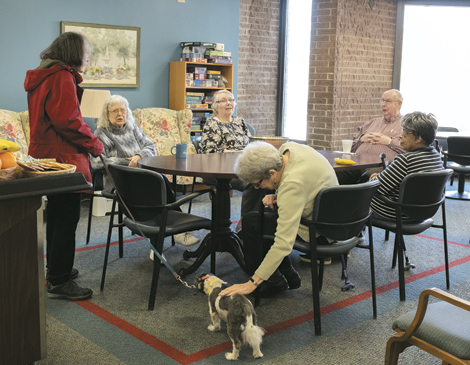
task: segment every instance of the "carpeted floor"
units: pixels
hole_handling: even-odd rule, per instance
[[[94,290],[92,300],[80,302],[46,299],[47,321],[47,358],[37,364],[219,364],[226,361],[223,353],[232,348],[224,326],[221,332],[212,333],[206,329],[210,321],[206,296],[180,284],[164,266],[161,270],[155,311],[147,311],[152,264],[148,257],[149,250],[145,242],[125,229],[124,259],[118,259],[117,245],[112,246],[104,291],[99,291],[109,217],[94,217],[90,245],[85,245],[88,201],[84,201],[77,237],[77,249],[75,265],[81,272],[77,282]],[[393,233],[388,241],[384,241],[384,232],[374,228],[374,239],[378,302],[378,319],[372,319],[372,310],[368,251],[356,248],[348,262],[349,276],[356,287],[348,292],[341,292],[341,266],[338,260],[326,267],[323,288],[320,298],[322,309],[322,336],[314,336],[310,274],[309,265],[300,261],[295,250],[291,255],[292,261],[301,274],[302,288],[295,290],[289,290],[272,298],[262,300],[257,310],[259,324],[267,330],[262,347],[263,359],[253,359],[250,348],[244,346],[238,360],[260,364],[383,364],[386,340],[394,333],[391,327],[394,318],[407,311],[415,309],[420,292],[425,288],[434,287],[445,289],[444,258],[441,229],[430,229],[422,235],[405,238],[409,256],[416,268],[407,273],[406,301],[399,302],[397,271],[390,268],[393,248]],[[468,218],[469,202],[446,200],[449,249],[449,259],[451,263],[451,293],[470,301],[470,252]],[[245,282],[247,277],[228,253],[217,254],[217,275],[229,283]],[[440,364],[440,360],[411,347],[400,356],[400,364]],[[191,264],[181,258],[185,248],[180,245],[171,246],[169,239],[165,245],[164,254],[176,271]],[[208,198],[200,198],[193,206],[193,213],[210,217],[210,206]],[[236,191],[232,200],[232,221],[238,220],[241,197]],[[198,271],[184,279],[191,285],[197,273],[210,271],[208,259]],[[194,234],[202,239],[208,231],[199,231]]]

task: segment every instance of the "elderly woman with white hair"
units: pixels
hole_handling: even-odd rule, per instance
[[[218,153],[232,151],[241,151],[249,142],[249,133],[247,125],[243,118],[233,115],[236,104],[233,94],[227,90],[219,90],[213,96],[212,107],[213,115],[207,119],[204,125],[202,136],[199,146],[201,153]]]
[[[137,167],[137,161],[142,158],[156,156],[157,152],[153,143],[136,124],[128,103],[127,99],[119,95],[113,95],[104,102],[102,113],[97,123],[97,127],[95,134],[104,145],[102,156],[106,164],[114,164],[123,165],[131,167]],[[175,241],[187,246],[194,245],[200,241],[189,232],[173,236]],[[112,178],[105,173],[104,186],[106,191],[111,191],[113,187]],[[164,176],[167,188],[167,198],[168,202],[175,202],[175,197],[167,180]],[[100,158],[91,158],[91,166],[94,168],[103,168]]]
[[[243,248],[246,270],[251,277],[246,283],[234,285],[222,291],[219,295],[248,294],[260,286],[260,296],[267,296],[286,289],[296,289],[302,284],[299,275],[293,268],[289,258],[296,238],[309,242],[309,235],[308,228],[300,224],[301,218],[311,218],[313,213],[313,203],[315,198],[320,190],[327,187],[338,185],[336,175],[330,163],[319,153],[310,147],[292,142],[285,143],[277,151],[272,145],[262,142],[255,142],[248,145],[236,161],[235,168],[237,175],[257,188],[275,190],[276,194],[266,195],[262,202],[272,210],[264,214],[263,233],[275,236],[274,242],[258,242],[258,212],[249,212],[243,219]],[[258,245],[263,245],[264,258],[257,258]],[[328,238],[319,235],[318,240],[319,244],[328,244]]]

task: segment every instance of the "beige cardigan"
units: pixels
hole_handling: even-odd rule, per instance
[[[261,264],[255,272],[262,280],[267,280],[279,266],[284,257],[291,253],[297,234],[307,242],[309,238],[308,228],[300,224],[301,217],[312,218],[314,198],[322,188],[338,185],[335,171],[327,160],[319,153],[310,147],[292,142],[289,142],[280,147],[280,153],[290,150],[290,158],[284,170],[277,192],[277,201],[279,217],[277,221],[277,228],[274,242]]]

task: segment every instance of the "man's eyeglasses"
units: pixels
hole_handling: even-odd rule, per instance
[[[260,181],[256,183],[253,183],[254,188],[258,189],[258,187],[259,189],[261,184],[263,180],[264,179],[260,179]]]
[[[381,101],[388,104],[389,103],[395,102],[397,100],[383,99]]]
[[[113,115],[117,115],[118,113],[125,114],[126,114],[126,109],[112,109],[114,110],[110,110],[109,113]]]
[[[219,103],[225,104],[229,103],[233,103],[236,101],[233,99],[224,99],[222,100],[218,100],[216,103],[220,104]]]

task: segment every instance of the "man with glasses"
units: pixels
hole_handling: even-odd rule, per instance
[[[401,93],[397,89],[392,89],[385,92],[382,97],[381,104],[381,109],[383,117],[373,119],[365,123],[354,137],[351,152],[361,154],[370,154],[376,156],[385,153],[387,162],[392,162],[396,155],[403,153],[404,151],[400,145],[401,122],[402,118],[400,111],[403,100]],[[337,176],[340,184],[352,184],[367,181],[369,177],[376,169],[370,169],[368,170],[358,170],[338,172]]]

